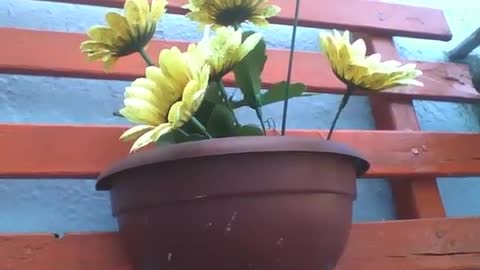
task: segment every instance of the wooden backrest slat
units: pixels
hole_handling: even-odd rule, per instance
[[[422,269],[449,270],[463,270],[478,269],[480,262],[480,229],[480,218],[464,218],[462,219],[433,219],[415,220],[369,224],[354,224],[345,252],[336,270],[418,270]],[[121,247],[121,241],[117,233],[85,233],[81,234],[67,234],[63,239],[57,239],[50,235],[0,235],[0,269],[19,270],[51,270],[55,269],[82,270],[133,270],[126,253]]]
[[[450,40],[452,36],[445,17],[443,11],[435,9],[371,1],[329,0],[305,0],[301,2],[299,25],[309,27],[326,28],[349,29],[353,31],[366,32],[373,34],[389,35],[441,40]],[[295,1],[289,0],[271,0],[270,2],[281,7],[282,11],[277,17],[269,19],[272,23],[285,24],[292,24],[295,8]],[[60,2],[115,7],[122,7],[125,0],[53,0],[53,2]],[[186,10],[181,7],[189,1],[185,0],[169,0],[168,13],[181,14],[185,14]]]
[[[58,178],[82,178],[95,177],[103,170],[114,162],[126,157],[130,144],[118,141],[118,137],[127,128],[116,126],[85,126],[33,125],[5,124],[0,126],[0,148],[3,152],[0,156],[0,176],[4,177],[35,178],[49,177]],[[382,177],[387,176],[398,177],[427,175],[432,176],[468,176],[480,174],[480,160],[478,150],[480,146],[480,136],[473,134],[394,131],[339,131],[334,134],[335,140],[354,147],[360,152],[371,162],[372,166],[366,177]],[[291,130],[287,135],[296,136],[302,136],[325,137],[325,132],[312,130]]]
[[[39,31],[8,28],[0,28],[0,36],[4,37],[0,54],[0,72],[53,76],[130,80],[143,76],[145,65],[137,54],[121,59],[113,71],[109,73],[104,72],[100,63],[89,63],[79,49],[79,44],[86,39],[86,35],[80,34]],[[425,72],[421,79],[425,84],[424,88],[412,87],[399,87],[375,94],[385,95],[402,98],[411,98],[435,100],[458,101],[472,102],[480,100],[480,96],[473,87],[467,66],[458,64],[436,63],[419,63],[420,68]],[[344,92],[344,86],[333,74],[325,57],[321,53],[296,52],[293,76],[293,81],[306,83],[309,91],[316,92],[339,93]],[[269,50],[269,56],[262,79],[265,87],[284,80],[288,64],[288,52],[283,50]],[[185,42],[161,41],[154,41],[149,48],[152,55],[157,55],[161,49],[173,46],[185,47],[189,44]],[[226,85],[234,86],[233,76],[227,76]],[[359,95],[372,94],[364,91],[356,91]]]

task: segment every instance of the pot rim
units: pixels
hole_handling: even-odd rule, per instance
[[[164,162],[211,156],[220,156],[236,154],[270,152],[292,152],[327,153],[342,155],[353,159],[357,177],[361,176],[369,170],[370,164],[363,156],[353,149],[343,144],[319,138],[294,136],[247,136],[243,137],[237,137],[217,138],[206,140],[174,144],[160,147],[156,147],[150,150],[138,152],[131,154],[124,159],[116,163],[100,174],[97,179],[96,190],[108,190],[112,188],[113,176],[121,172],[132,169]]]

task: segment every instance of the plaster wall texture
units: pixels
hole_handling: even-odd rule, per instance
[[[111,215],[108,194],[94,191],[94,180],[89,179],[81,180],[7,180],[0,180],[0,232],[51,232],[62,233],[68,231],[107,231],[116,230],[115,221]],[[0,122],[29,123],[119,124],[128,124],[122,119],[112,116],[112,112],[121,107],[124,88],[129,82],[0,74]],[[103,18],[106,8],[25,0],[1,0],[0,5],[0,27],[12,27],[55,31],[84,32],[93,24],[104,24]],[[421,5],[445,9],[455,39],[450,42],[441,42],[402,38],[395,38],[402,57],[415,60],[446,61],[445,52],[451,49],[478,27],[478,14],[480,2],[465,0],[452,1],[446,0],[398,0],[394,2],[416,5]],[[478,131],[480,127],[475,106],[440,102],[414,101],[422,129],[440,131]],[[386,220],[395,218],[391,192],[388,183],[381,179],[373,180],[358,180],[358,198],[355,204],[354,221]],[[325,129],[331,122],[340,97],[326,94],[307,99],[295,99],[291,104],[288,123],[290,128]],[[480,182],[478,178],[466,179],[438,179],[442,195],[449,216],[480,215]],[[196,30],[196,24],[180,16],[166,15],[158,25],[156,37],[177,40],[198,41],[202,34]],[[367,97],[354,97],[347,107],[338,125],[338,129],[373,129],[374,125]],[[288,48],[291,30],[286,26],[274,25],[262,30],[270,48]],[[298,32],[297,50],[318,51],[317,38],[319,29],[300,28]],[[280,125],[281,105],[275,104],[265,108],[264,114]],[[246,109],[239,111],[242,122],[256,123],[254,113]],[[477,49],[469,59],[472,65],[478,64],[480,53]]]

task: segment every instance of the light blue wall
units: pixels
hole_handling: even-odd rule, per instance
[[[108,193],[94,192],[94,180],[58,180],[39,181],[33,180],[0,180],[0,232],[28,232],[107,231],[116,229],[115,220],[111,217]],[[121,107],[123,89],[128,82],[39,77],[18,75],[0,75],[0,122],[111,124],[126,123],[120,119],[112,116],[112,112]],[[90,25],[103,23],[104,8],[40,2],[25,0],[1,0],[0,5],[0,26],[74,32],[84,32]],[[473,14],[474,10],[480,10],[480,4],[475,1],[464,0],[460,1],[404,0],[405,3],[421,3],[442,8],[448,8],[447,15],[455,37],[453,41],[448,43],[405,39],[396,39],[403,56],[413,59],[440,61],[445,60],[443,53],[456,45],[478,25],[478,14]],[[453,131],[479,131],[479,124],[474,107],[467,105],[420,101],[415,103],[422,128],[426,130]],[[388,184],[381,180],[360,180],[358,184],[359,194],[355,206],[355,220],[361,221],[391,219],[395,218]],[[450,179],[438,181],[449,216],[480,215],[480,181],[476,179]],[[332,119],[332,111],[336,108],[339,97],[331,95],[320,95],[312,99],[297,99],[291,103],[289,128],[327,128]],[[367,99],[363,97],[354,97],[339,122],[339,128],[360,129],[372,129],[374,125]],[[194,24],[179,16],[168,16],[160,22],[156,36],[162,38],[196,41],[201,37]],[[289,27],[273,26],[263,31],[270,47],[279,48],[288,48],[290,35]],[[299,32],[298,49],[308,51],[317,51],[317,29],[301,28]],[[281,106],[273,105],[266,108],[264,113],[280,124]],[[244,109],[240,112],[242,120],[256,123],[253,113]]]

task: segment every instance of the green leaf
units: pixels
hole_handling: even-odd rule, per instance
[[[202,123],[206,123],[210,117],[211,114],[216,104],[223,104],[223,101],[216,83],[210,83],[207,89],[202,103],[199,108],[195,114],[195,117]],[[184,128],[187,132],[191,130],[193,134],[197,129],[189,123],[187,123],[185,128]]]
[[[214,108],[206,126],[208,132],[214,137],[227,137],[233,135],[233,131],[235,127],[234,116],[228,107],[224,104],[217,104]]]
[[[286,93],[287,89],[287,82],[283,81],[272,86],[270,90],[262,94],[261,97],[263,105],[265,105],[285,100]],[[303,94],[307,89],[305,85],[301,83],[296,83],[294,84],[290,84],[288,98],[298,97],[303,95]]]
[[[177,136],[179,138],[176,138],[178,144],[179,143],[186,142],[197,141],[209,139],[209,138],[202,134],[195,133],[187,136],[181,134]]]
[[[197,133],[191,134],[185,135],[185,134],[178,130],[174,130],[166,134],[162,135],[156,143],[157,145],[162,146],[172,144],[181,143],[185,142],[203,140],[208,139],[207,137],[201,134],[195,134]]]
[[[171,144],[175,144],[176,142],[175,138],[175,134],[173,134],[177,131],[173,131],[168,133],[167,133],[161,136],[156,142],[157,145],[161,146]]]
[[[244,96],[244,100],[247,105],[254,109],[262,106],[261,99],[261,77],[260,77],[267,59],[266,52],[266,45],[264,39],[262,38],[253,50],[240,62],[234,68],[235,79],[237,84]],[[243,39],[244,39],[255,32],[250,31],[244,33]]]
[[[208,86],[203,100],[214,104],[219,104],[224,103],[222,95],[217,83],[215,82],[210,82]]]
[[[244,126],[235,127],[234,132],[235,136],[262,136],[264,135],[262,129],[254,125],[242,125]]]

